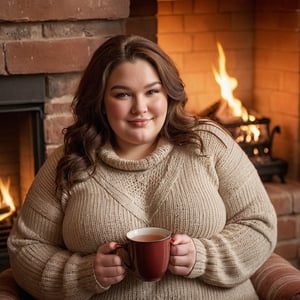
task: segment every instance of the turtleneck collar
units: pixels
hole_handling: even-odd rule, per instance
[[[166,158],[167,156],[172,150],[174,146],[171,143],[164,139],[160,139],[155,150],[151,154],[146,157],[142,159],[136,160],[132,160],[124,159],[118,156],[114,150],[110,143],[108,143],[103,147],[101,149],[99,155],[100,159],[106,164],[114,168],[122,170],[133,171],[140,171],[149,169],[156,165]]]

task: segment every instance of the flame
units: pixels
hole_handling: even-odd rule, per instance
[[[233,91],[238,87],[238,82],[236,78],[229,76],[226,70],[226,57],[221,44],[217,42],[217,46],[219,55],[219,73],[213,66],[213,71],[216,82],[218,83],[221,89],[221,93],[222,97],[227,103],[231,111],[232,115],[236,117],[240,117],[244,122],[253,122],[256,118],[252,115],[248,113],[247,109],[243,106],[241,101],[233,96]],[[240,126],[243,134],[237,138],[237,142],[244,142],[249,143],[252,141],[258,142],[260,136],[260,132],[259,128],[255,125],[246,125]]]
[[[8,179],[5,183],[0,177],[0,192],[2,196],[3,197],[0,197],[1,202],[0,203],[0,209],[2,208],[9,207],[8,212],[3,212],[5,213],[0,214],[0,221],[4,220],[6,218],[12,214],[14,211],[15,213],[16,208],[14,204],[13,199],[10,194],[9,191],[10,185],[10,181],[9,177]]]
[[[249,115],[246,108],[242,105],[241,101],[233,96],[233,91],[238,85],[238,81],[233,77],[229,76],[226,70],[226,58],[222,47],[220,43],[217,43],[217,45],[219,56],[219,73],[213,66],[213,71],[216,82],[218,83],[221,89],[221,94],[223,99],[226,100],[234,116],[241,117],[243,121],[249,121]]]

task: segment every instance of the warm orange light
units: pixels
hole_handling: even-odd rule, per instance
[[[219,73],[213,66],[213,71],[216,82],[218,83],[221,89],[221,94],[223,99],[226,100],[232,112],[233,116],[241,117],[243,121],[248,121],[248,113],[246,108],[242,105],[241,101],[233,96],[233,90],[235,90],[238,85],[238,81],[233,77],[229,76],[226,70],[226,59],[225,54],[222,47],[220,43],[217,43],[218,50],[219,56]]]
[[[0,199],[1,199],[0,205],[0,209],[3,208],[7,207],[9,208],[8,212],[3,212],[5,213],[0,214],[0,221],[4,220],[6,218],[12,214],[16,209],[12,198],[9,191],[10,185],[10,181],[9,177],[8,179],[5,183],[0,177],[0,192],[2,196]]]
[[[255,116],[249,114],[246,108],[242,104],[240,100],[234,97],[233,92],[236,88],[238,86],[238,82],[236,78],[229,76],[226,70],[226,59],[225,54],[222,47],[220,43],[217,43],[217,45],[219,56],[219,73],[213,66],[213,71],[216,82],[220,85],[222,99],[226,101],[231,112],[232,116],[241,118],[245,122],[251,121],[252,122],[256,120]],[[260,136],[260,132],[259,128],[255,125],[244,125],[240,127],[243,131],[243,135],[237,138],[237,142],[244,142],[249,143],[252,141],[258,142]]]

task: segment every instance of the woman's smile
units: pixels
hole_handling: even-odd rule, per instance
[[[129,122],[131,126],[136,127],[145,127],[151,122],[152,118],[136,118],[138,119],[134,119],[127,122]]]

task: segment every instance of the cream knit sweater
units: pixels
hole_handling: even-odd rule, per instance
[[[75,186],[69,198],[65,197],[58,199],[55,195],[55,169],[58,161],[62,154],[62,149],[58,149],[45,163],[38,173],[28,194],[21,212],[8,241],[11,263],[17,283],[38,299],[120,299],[124,300],[149,299],[198,299],[211,300],[258,299],[249,278],[260,265],[266,260],[273,250],[276,242],[276,217],[273,207],[254,167],[242,150],[225,131],[212,124],[199,126],[199,132],[204,142],[204,154],[192,146],[174,146],[164,141],[160,142],[155,152],[145,159],[134,161],[119,158],[108,145],[101,151],[99,164],[96,172],[92,178]],[[174,276],[168,271],[160,282],[143,282],[137,279],[129,272],[122,282],[105,289],[98,285],[93,274],[93,262],[98,246],[111,241],[124,242],[126,231],[145,226],[154,226],[166,228],[175,233],[185,233],[192,237],[197,251],[196,263],[188,277]]]

